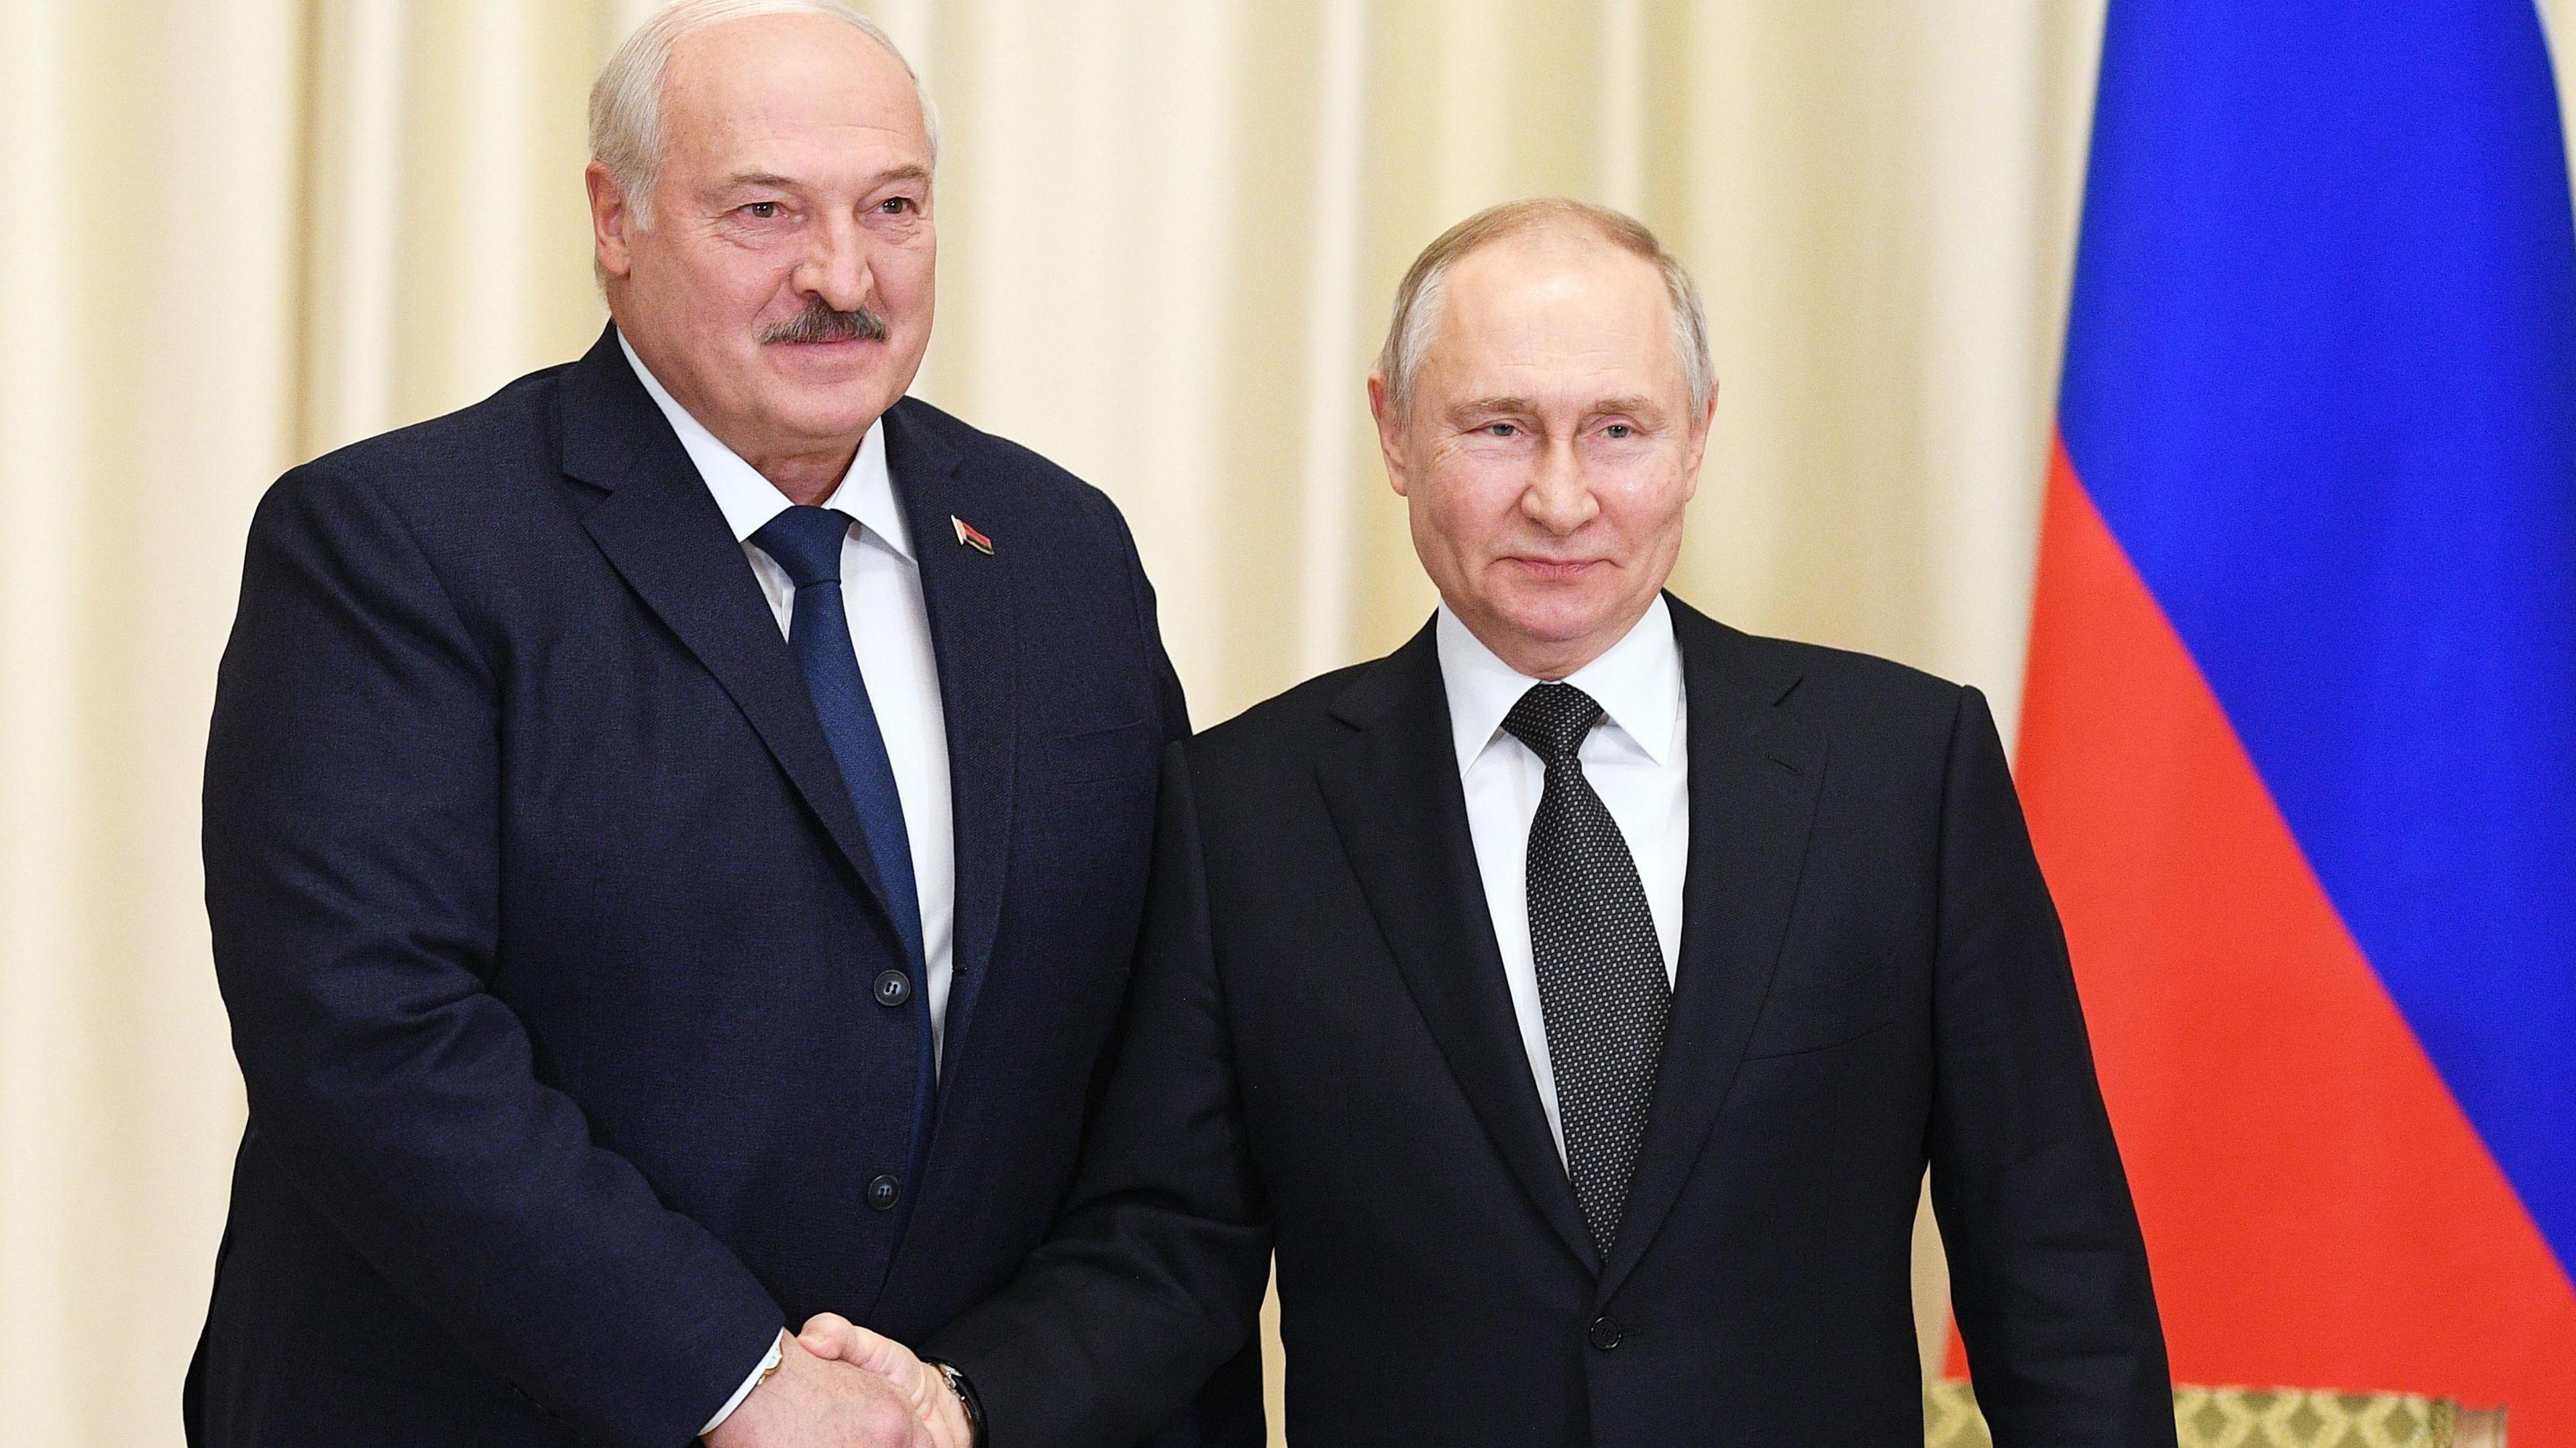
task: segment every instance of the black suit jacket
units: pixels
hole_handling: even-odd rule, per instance
[[[2065,949],[1982,697],[1877,659],[1741,635],[1673,602],[1687,695],[1691,842],[1675,996],[1651,1120],[1613,1255],[1597,1261],[1548,1131],[1508,996],[1475,865],[1431,629],[1388,658],[1313,681],[1167,753],[1150,910],[1119,1065],[1065,1222],[1009,1291],[928,1339],[980,1388],[999,1448],[1113,1444],[1179,1401],[1248,1329],[1274,1239],[1288,1360],[1287,1425],[1307,1444],[1921,1444],[1919,1373],[1910,1296],[1910,1230],[1927,1158],[1952,1266],[1957,1313],[1998,1444],[2173,1444],[2175,1428],[2146,1259],[2093,1072]]]
[[[523,379],[474,408],[338,452],[288,473],[257,511],[208,749],[204,840],[214,951],[250,1103],[210,1315],[187,1396],[195,1444],[684,1444],[737,1387],[777,1331],[827,1308],[915,1337],[1006,1280],[1062,1202],[1141,920],[1160,749],[1187,726],[1133,545],[1109,500],[1038,457],[910,400],[885,415],[889,462],[920,564],[951,752],[956,862],[955,961],[935,1137],[919,1180],[910,1179],[917,1038],[908,1016],[873,1003],[871,979],[902,957],[847,793],[790,650],[724,517],[608,332],[582,361]],[[1238,1365],[1201,1408],[1212,1441],[1259,1441],[1257,1364]],[[902,1177],[895,1210],[871,1207],[869,1181]],[[952,514],[991,537],[992,555],[958,545]]]

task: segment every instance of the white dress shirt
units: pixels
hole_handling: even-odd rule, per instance
[[[909,843],[920,910],[927,979],[923,984],[933,1032],[934,1064],[942,1048],[945,1013],[953,971],[955,863],[951,785],[943,705],[916,556],[893,490],[881,420],[867,431],[848,471],[823,505],[857,520],[842,544],[842,591],[854,649],[894,776]],[[790,628],[795,587],[785,570],[748,539],[793,502],[677,403],[621,335],[620,346],[642,384],[673,428],[741,546],[784,635]],[[780,1347],[773,1343],[768,1356],[701,1432],[719,1426],[779,1358]]]
[[[1659,595],[1625,637],[1565,680],[1601,704],[1606,718],[1587,736],[1578,754],[1585,776],[1616,822],[1637,866],[1670,982],[1677,968],[1689,843],[1686,705],[1680,657],[1666,601]],[[1501,725],[1525,691],[1541,681],[1513,671],[1444,605],[1435,624],[1437,653],[1450,713],[1471,836],[1512,1004],[1551,1134],[1563,1159],[1564,1141],[1529,926],[1525,880],[1529,832],[1544,789],[1545,762]]]

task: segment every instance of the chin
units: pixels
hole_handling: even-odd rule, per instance
[[[802,387],[791,389],[788,396],[779,398],[772,412],[782,426],[799,435],[814,438],[845,438],[864,431],[896,400],[878,387],[861,382],[821,389]]]
[[[866,348],[864,353],[829,356],[797,355],[801,348],[777,359],[771,372],[772,410],[804,431],[821,437],[864,427],[901,397],[910,375],[898,372],[879,344],[837,344]]]
[[[1526,589],[1504,602],[1498,612],[1519,632],[1530,639],[1552,643],[1568,643],[1581,640],[1614,623],[1631,602],[1598,589],[1580,587]]]
[[[1595,614],[1577,614],[1557,609],[1516,609],[1506,608],[1495,616],[1507,637],[1518,639],[1522,649],[1547,653],[1581,643],[1602,624],[1603,616]],[[1509,649],[1497,649],[1508,657],[1514,652]]]

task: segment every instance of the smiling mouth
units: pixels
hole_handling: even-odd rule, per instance
[[[1541,557],[1510,556],[1505,560],[1543,579],[1561,579],[1577,577],[1602,560],[1594,559],[1553,559]]]

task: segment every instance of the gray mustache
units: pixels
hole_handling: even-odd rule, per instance
[[[882,316],[864,307],[849,311],[834,310],[817,298],[812,298],[804,311],[790,321],[770,326],[761,335],[762,343],[812,343],[854,340],[883,341],[889,337],[889,326]]]

